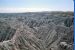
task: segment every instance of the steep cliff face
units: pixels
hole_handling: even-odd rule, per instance
[[[0,22],[1,23],[0,26],[0,50],[73,50],[73,39],[74,41],[73,36],[73,31],[74,33],[73,26],[73,17],[59,17],[61,14],[65,14],[63,13],[59,13],[61,12],[57,13],[52,12],[54,13],[45,12],[47,13],[44,12],[40,13],[32,13],[22,14],[18,15],[20,14],[17,15],[20,16],[18,19],[18,17],[14,18],[16,17],[11,17],[9,21],[9,18],[1,17],[3,20],[0,21],[6,21],[6,24],[2,22]],[[12,16],[16,16],[15,14]],[[73,16],[71,15],[69,15],[69,16]],[[67,15],[68,16],[68,13]],[[6,19],[8,20],[5,20]]]

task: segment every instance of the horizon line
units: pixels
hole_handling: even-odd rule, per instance
[[[74,13],[74,8],[73,10],[65,9],[57,9],[53,8],[55,9],[45,8],[0,8],[0,13],[17,13],[30,12],[37,12],[50,11],[63,11],[64,12],[69,11],[73,11]]]
[[[30,13],[41,12],[75,12],[73,11],[34,11],[36,12],[32,11],[33,12],[29,11],[31,12],[27,11],[29,12],[0,12],[1,13]]]

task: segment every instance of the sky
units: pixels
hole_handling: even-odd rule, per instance
[[[74,11],[74,5],[73,0],[0,0],[0,12],[3,13],[17,12],[30,12],[43,11]]]

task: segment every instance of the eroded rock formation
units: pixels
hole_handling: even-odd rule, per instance
[[[0,50],[73,50],[73,44],[74,46],[73,42],[74,38],[73,37],[73,31],[74,33],[73,27],[74,29],[73,23],[73,19],[74,21],[73,17],[69,17],[74,15],[70,14],[72,15],[64,13],[57,12],[59,13],[54,12],[56,13],[52,12],[53,13],[47,12],[34,12],[36,13],[32,13],[18,14],[9,14],[8,16],[12,15],[14,17],[9,17],[5,18],[5,17],[1,17],[0,21],[4,21],[2,22],[0,22]],[[0,14],[0,16],[3,15],[3,14]],[[65,16],[70,16],[68,17],[64,17]],[[4,14],[4,15],[6,16],[6,14]],[[60,16],[61,16],[63,17],[59,17]],[[65,14],[67,15],[64,15]],[[16,17],[17,16],[19,17]]]

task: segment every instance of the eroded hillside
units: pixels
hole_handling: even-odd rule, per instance
[[[72,17],[74,17],[73,12],[30,12],[28,13],[0,13],[0,50],[73,50],[73,44],[74,46],[73,41],[74,40],[73,35],[74,30],[73,27],[74,27],[73,24],[74,24],[73,22],[74,18]]]

